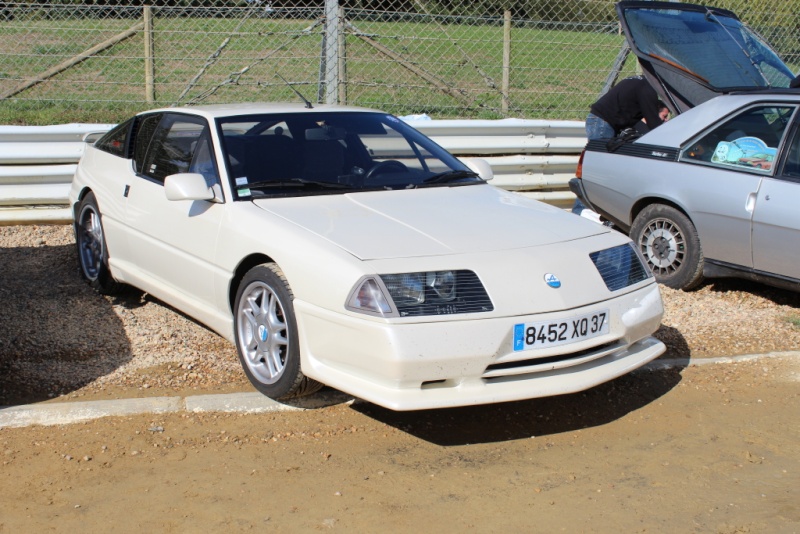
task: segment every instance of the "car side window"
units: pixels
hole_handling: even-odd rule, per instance
[[[143,173],[145,157],[157,127],[162,118],[162,114],[157,114],[138,118],[134,128],[134,164],[136,172]]]
[[[115,127],[97,141],[94,146],[98,149],[119,157],[127,157],[129,145],[131,127],[134,121],[131,119]]]
[[[138,172],[156,181],[163,183],[166,177],[173,174],[190,172],[198,147],[201,149],[195,168],[203,171],[207,174],[213,173],[213,162],[208,137],[208,127],[202,118],[173,114],[166,114],[158,125],[144,159],[142,168]]]
[[[205,129],[198,140],[195,146],[194,153],[188,172],[197,173],[202,174],[206,179],[207,185],[210,187],[219,181],[218,175],[213,155],[213,152],[208,129]]]
[[[795,126],[791,139],[787,146],[786,156],[781,173],[781,177],[789,181],[800,182],[800,127]]]
[[[721,167],[740,170],[748,170],[771,175],[777,157],[777,153],[787,129],[792,114],[795,110],[795,106],[762,105],[749,109],[716,127],[699,139],[692,142],[682,150],[680,157],[681,161],[700,162]]]

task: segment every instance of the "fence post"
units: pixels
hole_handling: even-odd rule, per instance
[[[324,55],[325,67],[325,104],[336,104],[339,100],[339,84],[340,80],[339,63],[339,48],[340,30],[339,7],[338,0],[325,0],[325,35],[324,39],[325,47]]]
[[[508,116],[509,102],[510,80],[511,34],[511,11],[507,8],[504,13],[503,49],[502,89],[502,93],[501,112],[504,117]]]
[[[149,104],[155,101],[155,89],[154,80],[155,76],[154,59],[153,23],[151,6],[145,5],[143,8],[144,34],[145,83],[145,92],[146,100]]]
[[[347,88],[346,83],[347,79],[346,62],[346,34],[342,27],[339,32],[338,51],[338,57],[339,63],[338,72],[339,82],[338,103],[343,105],[347,104]],[[344,7],[339,7],[338,17],[338,21],[343,24],[345,20],[345,12]]]

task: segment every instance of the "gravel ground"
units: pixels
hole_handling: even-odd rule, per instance
[[[0,326],[0,405],[37,401],[60,396],[97,396],[109,391],[112,396],[124,391],[126,395],[196,391],[203,392],[250,390],[241,369],[233,345],[185,316],[145,294],[133,290],[116,297],[100,297],[80,279],[71,226],[0,226],[0,294],[4,306]],[[698,358],[794,350],[800,347],[800,294],[737,280],[724,280],[707,283],[694,292],[680,292],[661,287],[667,313],[657,335],[669,348],[663,358]]]

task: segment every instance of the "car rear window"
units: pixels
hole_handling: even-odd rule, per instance
[[[637,8],[624,10],[624,19],[636,47],[644,54],[677,67],[699,78],[717,89],[788,87],[794,75],[772,49],[751,29],[734,17],[708,8],[695,10]]]

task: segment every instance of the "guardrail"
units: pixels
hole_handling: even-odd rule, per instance
[[[576,121],[547,121],[514,119],[496,120],[408,120],[408,123],[459,157],[480,157],[486,159],[494,171],[494,185],[564,208],[572,204],[574,196],[568,189],[568,180],[573,177],[580,151],[586,143],[583,123]],[[39,223],[56,224],[72,222],[67,196],[76,165],[86,145],[84,140],[88,134],[108,131],[114,124],[67,124],[54,126],[0,126],[0,225],[30,224]]]

